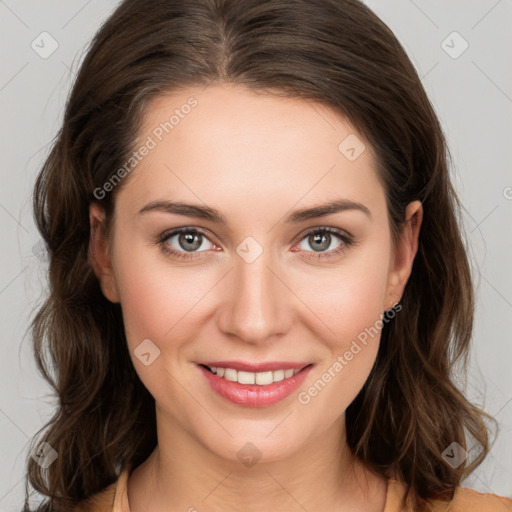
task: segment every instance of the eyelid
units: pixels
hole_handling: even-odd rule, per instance
[[[217,246],[217,244],[211,240],[211,236],[208,234],[207,230],[193,226],[183,226],[181,227],[173,228],[164,232],[159,236],[157,242],[161,243],[182,233],[189,233],[189,232],[202,235],[205,238],[213,245]],[[204,251],[196,251],[196,253],[206,252]],[[184,250],[179,252],[185,252]],[[189,253],[193,254],[194,252]]]
[[[306,237],[316,233],[328,233],[337,236],[342,242],[338,248],[320,252],[312,251],[303,251],[312,255],[305,258],[324,259],[336,256],[344,252],[350,246],[356,244],[353,235],[342,229],[329,226],[315,226],[302,231],[293,241],[294,246],[301,242]],[[216,243],[211,240],[207,230],[193,226],[183,226],[168,230],[158,237],[157,244],[162,247],[162,250],[179,258],[190,259],[198,259],[204,256],[193,256],[208,252],[208,250],[187,252],[187,251],[178,250],[166,244],[167,240],[185,232],[195,233],[201,235],[205,238],[212,244],[218,247]]]
[[[307,236],[311,235],[318,232],[327,232],[335,235],[339,237],[343,240],[352,241],[354,237],[350,233],[343,229],[330,226],[314,226],[306,229],[302,232],[294,239],[294,243],[299,242]]]

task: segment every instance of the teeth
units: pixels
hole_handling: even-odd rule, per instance
[[[269,371],[253,373],[253,372],[240,371],[230,368],[210,367],[211,371],[218,376],[233,382],[237,382],[241,384],[258,385],[267,385],[281,381],[294,375],[300,371],[291,369],[283,370]]]
[[[284,379],[285,377],[285,370],[278,370],[273,372],[273,378],[274,382],[280,381]]]
[[[225,371],[224,378],[231,381],[237,381],[237,371],[233,369],[229,368],[226,368]]]
[[[276,372],[269,371],[263,372],[259,372],[255,374],[255,383],[258,385],[267,385],[272,383],[276,381],[273,374],[279,372],[279,370]],[[278,379],[281,380],[283,379]]]

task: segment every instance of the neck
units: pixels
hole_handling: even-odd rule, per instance
[[[148,511],[214,511],[233,512],[241,510],[252,512],[264,510],[283,511],[319,510],[340,512],[364,510],[383,510],[386,487],[385,480],[371,473],[352,454],[345,440],[345,419],[343,414],[326,432],[307,442],[287,457],[279,460],[268,460],[262,452],[260,460],[253,464],[248,457],[245,461],[225,459],[212,452],[171,421],[158,421],[158,445],[148,459],[131,474],[128,483],[128,494],[131,512]]]

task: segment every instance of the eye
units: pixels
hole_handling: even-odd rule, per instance
[[[212,245],[214,249],[216,246],[209,241],[204,232],[195,228],[185,227],[183,228],[178,228],[166,233],[160,238],[158,242],[163,251],[179,259],[187,259],[198,258],[194,254],[198,252],[206,252],[199,249],[208,249],[208,243]]]
[[[310,254],[305,258],[318,260],[339,256],[355,243],[351,235],[339,229],[327,227],[321,227],[309,231],[300,239],[299,250]],[[196,228],[186,227],[182,227],[163,234],[157,241],[163,251],[174,258],[183,260],[192,259],[196,259],[204,257],[196,253],[207,252],[209,243],[211,245],[210,249],[219,250],[219,247],[212,243],[203,231]],[[335,241],[336,237],[340,242],[337,246]],[[313,248],[312,252],[309,248]]]
[[[325,259],[341,255],[344,252],[354,243],[352,236],[345,232],[335,228],[324,227],[311,230],[302,238],[299,244],[300,250],[313,253],[306,258],[321,259]],[[336,237],[341,242],[336,246]],[[311,252],[308,248],[308,246],[314,249]]]

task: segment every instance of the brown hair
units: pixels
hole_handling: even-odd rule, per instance
[[[31,325],[36,363],[58,397],[58,408],[37,442],[47,441],[59,456],[46,470],[29,457],[27,481],[47,499],[37,511],[66,510],[115,481],[122,467],[141,464],[156,446],[155,401],[138,378],[127,350],[120,305],[106,300],[88,261],[90,203],[98,199],[93,195],[131,155],[149,99],[188,86],[229,83],[241,84],[255,91],[277,91],[284,96],[319,101],[345,116],[376,151],[380,177],[385,187],[391,229],[395,241],[403,226],[406,204],[417,199],[423,203],[424,216],[413,270],[404,292],[401,313],[384,326],[377,361],[361,392],[347,410],[347,438],[351,449],[363,462],[384,476],[392,472],[405,481],[419,511],[432,496],[451,496],[456,485],[483,460],[488,451],[487,414],[468,402],[451,379],[458,362],[465,368],[473,321],[473,293],[471,275],[459,225],[459,204],[449,177],[449,156],[440,124],[411,62],[391,30],[359,0],[124,0],[97,32],[82,64],[68,100],[62,127],[34,187],[34,208],[37,224],[50,254],[49,296]],[[443,460],[442,452],[454,441],[467,448],[467,436],[471,436],[474,457],[454,469]],[[125,181],[99,201],[111,219],[115,195]]]

